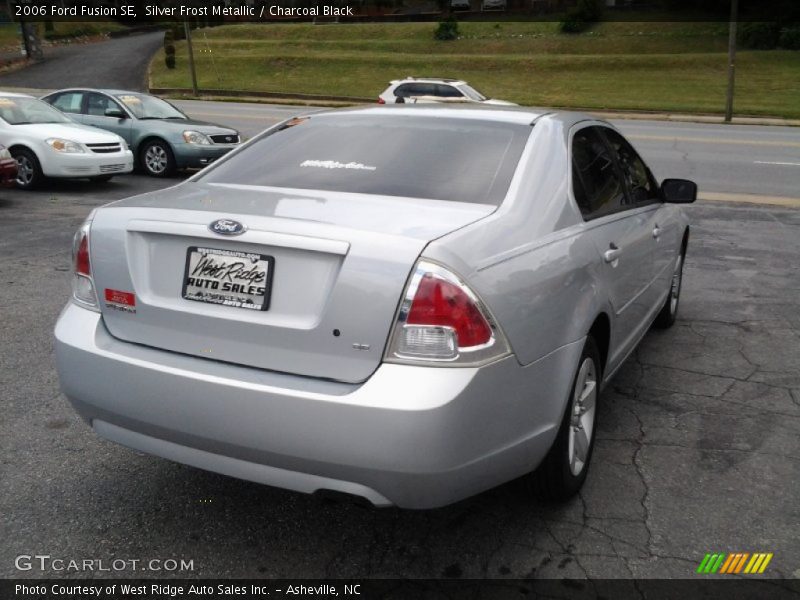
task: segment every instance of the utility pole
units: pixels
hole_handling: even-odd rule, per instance
[[[736,44],[737,30],[738,8],[738,0],[731,0],[731,9],[729,27],[728,60],[728,78],[726,102],[725,115],[725,122],[730,123],[733,115],[733,104],[734,96],[735,74]]]
[[[185,34],[187,42],[190,71],[191,73],[193,95],[198,97],[198,89],[195,66],[191,33],[191,29],[187,19],[184,23]]]

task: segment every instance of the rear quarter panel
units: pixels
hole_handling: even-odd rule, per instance
[[[584,233],[585,226],[570,197],[569,182],[569,160],[567,148],[569,122],[545,119],[535,125],[531,138],[521,160],[522,167],[514,177],[506,200],[493,215],[432,243],[423,254],[457,271],[482,298],[505,333],[519,362],[527,365],[570,343],[581,340],[588,332],[597,315],[604,312],[612,316],[607,301],[608,295],[603,279],[599,275],[600,257],[593,243]]]

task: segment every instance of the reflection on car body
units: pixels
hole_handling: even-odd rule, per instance
[[[499,107],[424,105],[364,108],[318,113],[276,126],[181,185],[98,208],[76,234],[73,297],[56,324],[56,354],[61,385],[68,398],[99,435],[141,451],[233,476],[305,492],[329,490],[362,496],[376,505],[427,508],[448,504],[526,474],[543,495],[563,499],[577,492],[585,479],[592,453],[599,392],[653,324],[669,327],[676,317],[690,224],[677,203],[694,201],[696,185],[672,179],[659,186],[633,147],[611,125],[580,114]],[[212,228],[220,219],[243,226],[233,238]]]

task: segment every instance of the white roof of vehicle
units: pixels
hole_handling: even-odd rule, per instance
[[[397,84],[411,82],[436,83],[448,84],[455,85],[462,85],[467,83],[462,80],[457,79],[437,78],[418,78],[409,76],[408,78],[395,80],[390,81],[390,84]]]
[[[0,97],[16,97],[33,98],[33,96],[26,94],[16,93],[10,92],[0,91]]]

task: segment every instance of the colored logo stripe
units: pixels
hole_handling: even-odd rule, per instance
[[[729,554],[727,558],[723,564],[720,573],[727,573],[729,569],[735,562],[736,554]]]
[[[754,554],[744,571],[744,573],[763,573],[771,559],[772,559],[773,553],[757,553],[759,554]]]
[[[721,573],[738,573],[740,572],[749,556],[749,553],[736,553],[728,569]]]
[[[697,569],[696,573],[709,574],[737,574],[741,573],[750,574],[759,574],[764,572],[767,566],[773,557],[773,553],[732,553],[728,554],[724,553],[707,553],[704,557]]]
[[[706,553],[704,557],[696,571],[698,573],[703,573],[707,572],[705,570],[710,560],[711,554]]]

